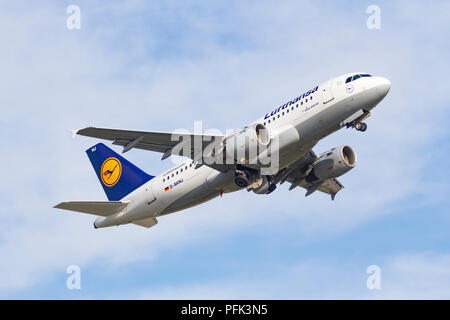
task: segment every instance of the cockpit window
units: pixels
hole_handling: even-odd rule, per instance
[[[362,77],[373,77],[369,74],[357,74],[352,77],[348,77],[345,82],[345,83],[349,83],[350,82],[358,79]]]

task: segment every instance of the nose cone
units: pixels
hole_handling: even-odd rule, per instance
[[[377,90],[379,94],[381,99],[385,97],[389,91],[391,86],[391,82],[386,78],[382,77],[379,77],[379,82],[377,86]]]

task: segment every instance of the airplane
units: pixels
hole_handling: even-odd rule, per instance
[[[353,128],[361,132],[366,131],[368,125],[364,122],[371,114],[371,110],[381,102],[390,90],[390,81],[384,77],[371,75],[363,72],[355,72],[342,75],[322,83],[269,111],[262,117],[241,129],[228,134],[211,134],[139,131],[90,127],[72,131],[73,136],[80,135],[112,141],[113,145],[123,146],[122,154],[136,148],[163,153],[162,160],[174,155],[183,155],[189,159],[156,176],[149,175],[102,143],[85,150],[109,201],[77,201],[61,202],[53,207],[56,208],[90,214],[98,216],[94,223],[94,228],[133,224],[149,228],[157,224],[158,217],[195,206],[227,193],[245,189],[260,194],[268,194],[274,191],[279,183],[290,182],[289,191],[299,187],[306,189],[306,197],[317,191],[330,194],[332,201],[343,186],[337,178],[355,167],[357,160],[356,152],[347,144],[317,155],[312,149],[320,140],[342,128]],[[258,160],[264,155],[269,159],[272,154],[276,167]],[[256,150],[250,156],[250,149]]]

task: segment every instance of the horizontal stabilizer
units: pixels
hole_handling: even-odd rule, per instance
[[[156,218],[152,217],[144,219],[131,222],[134,224],[148,228],[149,228],[157,224],[158,222]]]
[[[73,211],[96,215],[105,217],[112,215],[125,209],[129,202],[113,201],[70,201],[68,202],[61,202],[53,207],[56,208]]]

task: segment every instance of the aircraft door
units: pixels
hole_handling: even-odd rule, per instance
[[[331,79],[324,84],[324,85],[322,89],[323,103],[325,104],[333,100],[334,98],[332,92],[332,84]]]

